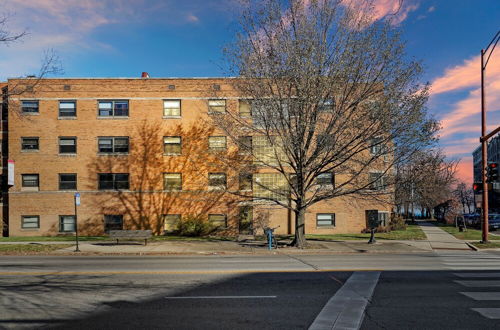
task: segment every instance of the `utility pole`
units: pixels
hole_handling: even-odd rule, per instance
[[[485,74],[485,70],[489,60],[494,50],[496,45],[500,39],[500,29],[486,48],[481,50],[481,136],[480,140],[482,148],[482,183],[483,187],[482,198],[482,243],[488,243],[488,232],[489,228],[488,221],[488,184],[486,181],[486,172],[488,164],[487,154],[488,140],[490,138],[500,130],[500,127],[494,129],[491,133],[487,134],[486,131],[487,127],[486,122],[485,99],[484,82]],[[485,61],[485,56],[489,51],[489,54]],[[492,46],[491,50],[488,49]]]

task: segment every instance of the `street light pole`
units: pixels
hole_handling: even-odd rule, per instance
[[[488,134],[486,132],[487,127],[486,122],[485,99],[484,84],[485,70],[489,60],[500,38],[500,29],[486,48],[481,50],[481,136],[480,140],[482,148],[482,183],[483,187],[482,198],[482,243],[488,243],[488,232],[489,228],[488,221],[488,184],[486,181],[486,173],[488,164],[487,153],[488,139],[493,135],[492,133]],[[485,55],[491,46],[492,47],[485,61]],[[498,131],[497,127],[494,131]]]

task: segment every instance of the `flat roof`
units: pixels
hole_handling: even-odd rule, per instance
[[[150,77],[146,78],[140,77],[48,77],[46,78],[40,78],[43,80],[107,80],[132,80],[130,79],[137,80],[200,80],[205,79],[203,80],[214,79],[236,79],[240,77]],[[17,79],[39,79],[34,77],[10,77],[6,80]]]

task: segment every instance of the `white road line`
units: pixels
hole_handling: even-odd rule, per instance
[[[485,272],[487,273],[454,273],[455,276],[463,278],[487,278],[500,277],[500,273],[491,273]]]
[[[500,300],[500,292],[458,292],[466,296],[475,300],[481,301],[486,300]]]
[[[454,282],[467,287],[500,287],[500,281],[498,280],[467,280],[463,281],[455,280]]]
[[[490,319],[500,319],[500,308],[470,308],[473,310],[479,313],[483,316]]]
[[[309,328],[309,330],[340,329],[359,329],[363,319],[365,309],[377,283],[381,272],[355,272],[326,304],[316,318]]]
[[[165,297],[165,299],[260,299],[273,298],[277,298],[277,296],[172,296],[170,297]]]

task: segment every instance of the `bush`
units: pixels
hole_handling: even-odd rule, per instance
[[[406,230],[407,228],[405,221],[402,216],[398,214],[392,213],[391,216],[390,222],[388,227],[389,227],[391,231],[394,230]]]
[[[202,236],[206,236],[212,233],[217,230],[217,227],[206,221],[196,217],[187,217],[178,222],[176,233],[181,236],[197,237]]]

